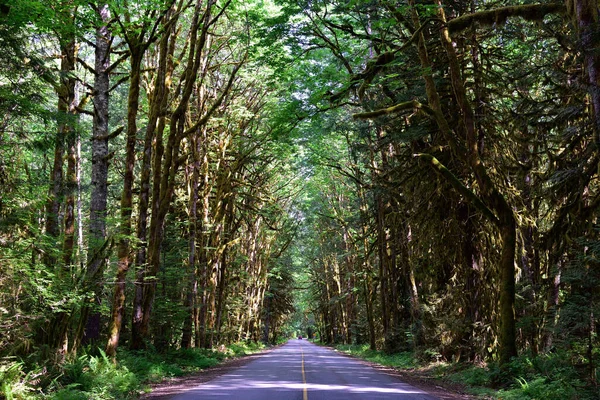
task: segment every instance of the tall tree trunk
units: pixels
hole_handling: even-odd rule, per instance
[[[61,128],[64,132],[65,141],[67,150],[67,166],[65,188],[64,233],[62,255],[63,253],[64,272],[59,275],[63,282],[71,282],[72,276],[71,277],[75,239],[75,197],[77,189],[77,169],[78,165],[77,148],[77,118],[75,86],[75,78],[71,75],[75,68],[75,61],[76,55],[74,38],[67,43],[63,56],[67,60],[65,68],[60,68],[68,75],[62,78],[66,80],[64,88],[67,89],[67,111],[65,124]],[[63,315],[62,322],[58,324],[59,328],[58,347],[60,354],[64,357],[68,351],[68,322],[71,316]]]
[[[369,227],[369,220],[367,211],[368,207],[365,191],[363,187],[359,187],[358,189],[360,204],[361,233],[363,238],[362,248],[363,256],[363,272],[365,277],[363,282],[364,288],[364,296],[367,318],[369,334],[369,344],[371,350],[376,350],[376,336],[374,312],[374,299],[376,296],[375,290],[373,289],[372,274],[372,266],[371,266],[368,235]]]
[[[391,327],[390,324],[391,314],[388,305],[389,298],[388,293],[389,280],[388,275],[389,270],[385,230],[385,225],[384,221],[385,217],[384,204],[380,194],[376,194],[377,227],[377,240],[379,265],[380,295],[381,309],[383,332],[383,336],[387,337]]]
[[[64,140],[61,131],[59,136],[57,134],[54,151],[54,161],[52,170],[49,194],[46,209],[46,220],[45,227],[46,233],[51,240],[56,240],[59,235],[59,227],[58,218],[59,218],[63,177]],[[45,257],[44,263],[48,265],[54,265],[55,261],[55,257],[50,254]]]
[[[152,158],[154,153],[155,162],[162,159],[163,151],[162,139],[165,126],[165,117],[164,112],[167,104],[173,67],[174,39],[171,39],[175,29],[176,16],[179,10],[170,9],[165,16],[162,25],[165,30],[159,44],[158,66],[153,87],[149,91],[150,112],[146,129],[140,179],[139,211],[136,236],[139,244],[136,253],[136,271],[132,318],[132,328],[130,345],[131,349],[141,349],[145,347],[144,336],[142,332],[143,303],[147,272],[148,220],[148,215],[150,207],[151,191],[154,196],[154,186],[152,186]]]
[[[206,341],[207,322],[209,290],[210,275],[209,270],[208,249],[211,245],[210,240],[211,235],[209,231],[210,221],[210,197],[212,188],[210,172],[208,142],[208,131],[205,127],[202,131],[200,150],[201,160],[200,172],[202,181],[202,191],[201,208],[202,228],[198,229],[199,241],[201,245],[198,263],[199,267],[197,272],[202,290],[199,299],[199,309],[197,313],[196,342],[196,347],[205,347]]]
[[[129,39],[130,45],[130,60],[131,68],[127,112],[127,126],[125,170],[123,181],[123,189],[121,198],[120,235],[118,246],[118,261],[109,331],[109,337],[106,347],[106,354],[110,357],[115,357],[118,344],[124,314],[125,294],[125,280],[131,262],[130,249],[130,238],[132,231],[133,185],[134,181],[135,149],[137,133],[137,118],[139,103],[141,65],[144,52],[144,46],[138,37]]]
[[[108,124],[109,108],[109,92],[110,78],[109,74],[110,56],[110,48],[112,40],[109,26],[110,14],[108,4],[100,3],[96,9],[100,23],[96,30],[95,61],[95,77],[93,103],[94,109],[92,147],[92,175],[91,180],[92,190],[90,204],[88,258],[84,289],[93,292],[82,309],[79,325],[74,344],[74,351],[78,348],[85,335],[86,341],[94,341],[99,338],[100,330],[100,314],[94,311],[90,318],[90,313],[99,303],[99,298],[102,287],[101,277],[103,272],[106,256],[105,251],[107,246],[106,229],[109,154],[108,147],[109,128]]]
[[[561,256],[551,256],[548,261],[548,275],[550,278],[548,284],[546,295],[546,306],[544,318],[542,339],[545,351],[551,351],[554,345],[554,332],[559,318],[560,296],[562,284],[563,265],[565,261],[563,260]]]
[[[77,187],[77,149],[76,120],[77,114],[76,107],[75,78],[73,74],[75,69],[76,49],[76,43],[73,33],[68,33],[61,40],[61,68],[60,85],[58,89],[58,108],[59,117],[55,157],[62,156],[65,144],[67,151],[67,169],[64,190],[59,189],[63,187],[62,176],[62,158],[60,162],[54,161],[53,179],[48,211],[53,215],[47,217],[47,230],[52,238],[57,239],[58,231],[58,212],[60,208],[60,197],[64,192],[65,198],[64,225],[64,232],[61,264],[53,255],[49,259],[56,265],[51,265],[55,270],[60,281],[70,286],[72,278],[71,271],[74,247],[75,227],[75,195]],[[71,318],[70,312],[62,311],[55,316],[51,324],[52,330],[51,344],[57,352],[57,361],[63,362],[68,351],[68,329]],[[72,12],[65,16],[65,22],[70,26],[74,25],[74,16]]]
[[[59,124],[54,146],[54,157],[52,170],[50,180],[50,185],[48,199],[46,205],[46,212],[45,231],[52,241],[56,241],[60,235],[59,219],[63,181],[63,172],[65,144],[65,137],[68,124],[66,120],[69,118],[67,116],[69,103],[68,98],[68,88],[66,82],[61,82],[60,91],[66,93],[59,93],[58,100]],[[65,48],[61,53],[62,58],[61,63],[61,70],[62,74],[67,74],[66,65],[67,54],[64,52],[69,50]],[[44,260],[45,264],[49,266],[54,266],[56,262],[56,257],[49,251]],[[55,248],[55,242],[49,249],[51,250]]]
[[[188,313],[184,322],[182,336],[181,348],[192,348],[192,342],[195,314],[197,295],[198,281],[196,271],[196,258],[197,222],[197,208],[199,197],[199,170],[201,167],[201,149],[199,144],[200,138],[193,138],[191,142],[193,162],[188,167],[188,193],[189,197],[188,208],[188,265],[187,263],[189,281],[184,306]]]
[[[81,161],[81,137],[79,131],[77,134],[77,170],[76,174],[77,186],[77,224],[78,222],[77,231],[77,260],[81,267],[83,263],[82,259],[82,255],[84,243],[84,235],[83,212],[82,187],[81,186],[82,171]]]
[[[216,307],[215,326],[214,331],[215,337],[214,341],[219,342],[220,338],[223,312],[225,306],[226,298],[226,292],[225,290],[227,282],[227,248],[225,248],[220,258],[221,260],[217,278],[216,299],[215,303]]]
[[[409,302],[410,310],[411,327],[413,338],[413,345],[416,349],[425,343],[423,328],[422,313],[417,284],[415,276],[415,270],[412,262],[411,251],[412,231],[410,225],[406,225],[402,232],[404,236],[406,246],[403,250],[403,257],[405,257],[405,272],[407,276],[407,280],[406,284],[408,288],[410,303]]]
[[[69,86],[73,94],[70,99],[69,110],[69,116],[74,118],[66,123],[68,123],[67,131],[65,136],[66,140],[67,156],[67,166],[65,188],[65,193],[66,199],[65,203],[64,222],[63,255],[63,261],[65,266],[72,266],[75,243],[75,209],[76,203],[75,198],[77,191],[78,180],[77,175],[78,160],[77,153],[77,134],[76,130],[77,122],[75,119],[77,113],[76,108],[74,90],[75,92],[75,81],[72,77]]]

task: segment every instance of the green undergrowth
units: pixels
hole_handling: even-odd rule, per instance
[[[40,399],[63,400],[84,400],[135,399],[142,393],[149,390],[148,384],[157,383],[169,378],[191,374],[214,366],[226,359],[238,357],[254,353],[265,347],[260,344],[250,343],[238,343],[226,347],[222,346],[217,350],[201,349],[180,349],[161,353],[154,351],[120,351],[115,364],[101,350],[81,355],[57,368],[49,368],[33,364],[28,366],[27,363],[11,359],[0,362],[0,399],[15,400],[35,400]]]
[[[433,375],[442,379],[464,385],[471,393],[484,395],[490,398],[506,400],[528,399],[559,400],[567,399],[578,400],[590,400],[600,398],[600,392],[597,386],[591,382],[598,377],[591,378],[587,373],[574,366],[571,359],[567,353],[552,353],[538,356],[521,355],[502,367],[494,363],[478,366],[464,363],[460,364],[440,364],[430,369]]]
[[[368,345],[336,345],[335,348],[339,351],[351,355],[382,365],[392,367],[399,369],[408,369],[416,367],[418,363],[412,352],[408,352],[389,354],[384,353],[386,352],[375,350],[371,350]]]
[[[484,364],[433,362],[420,360],[412,353],[386,354],[382,351],[371,351],[368,345],[335,345],[336,350],[373,362],[401,370],[409,370],[421,376],[434,379],[441,384],[445,382],[460,386],[465,392],[483,399],[516,400],[585,400],[600,399],[600,388],[591,382],[600,382],[600,376],[590,377],[589,371],[584,371],[574,366],[568,354],[548,354],[534,357],[523,355],[501,368],[495,363]]]

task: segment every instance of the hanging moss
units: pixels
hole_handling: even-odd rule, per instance
[[[498,8],[491,10],[483,11],[465,15],[454,19],[448,22],[448,28],[451,34],[458,33],[476,24],[483,26],[490,26],[504,24],[508,18],[519,17],[529,21],[541,21],[547,14],[561,14],[566,12],[566,6],[562,3],[551,3],[549,4],[536,4],[512,6]]]
[[[429,163],[434,170],[445,179],[456,190],[467,199],[469,200],[471,204],[481,211],[486,217],[496,225],[500,222],[496,216],[478,196],[466,186],[445,166],[436,158],[430,154],[422,153],[418,153],[413,155]]]

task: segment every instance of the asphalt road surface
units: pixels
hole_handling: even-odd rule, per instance
[[[385,374],[353,359],[340,355],[333,351],[318,346],[304,340],[291,340],[286,344],[278,348],[242,367],[177,396],[172,400],[214,399],[267,400],[364,400],[378,399],[385,400],[393,399],[408,400],[435,400],[436,398],[416,388],[401,382],[396,377]]]

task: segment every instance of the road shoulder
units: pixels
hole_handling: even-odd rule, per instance
[[[275,346],[253,354],[226,360],[215,366],[193,374],[174,378],[158,383],[150,385],[151,392],[140,395],[140,400],[166,400],[170,399],[174,396],[193,389],[201,384],[212,380],[218,377],[243,366],[264,355],[270,352],[278,346]]]
[[[406,383],[442,400],[470,400],[477,399],[477,397],[467,394],[462,389],[461,385],[443,381],[430,377],[424,372],[417,370],[399,370],[392,367],[389,367],[366,360],[356,356],[339,351],[332,347],[328,346],[323,346],[341,355],[358,361],[379,371],[388,375],[393,376]]]

